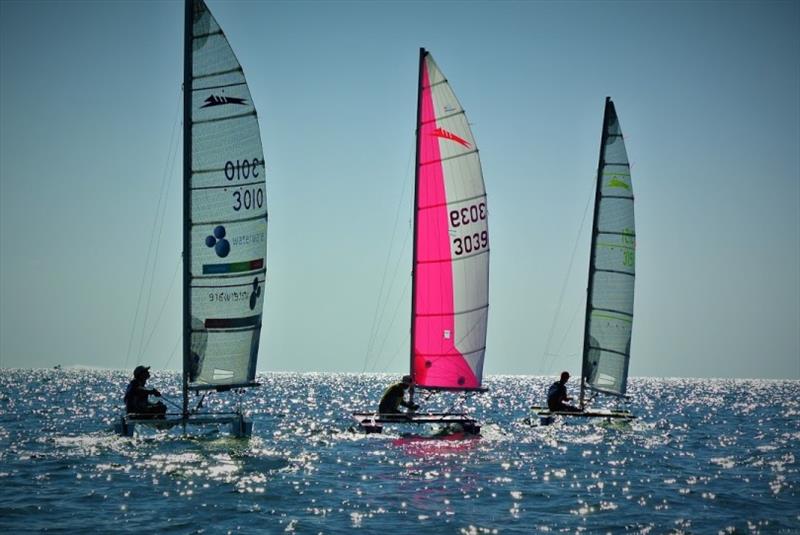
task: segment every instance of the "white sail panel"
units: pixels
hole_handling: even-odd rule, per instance
[[[635,273],[635,247],[634,200],[629,165],[623,137],[613,103],[608,99],[606,105],[598,180],[598,197],[596,208],[590,275],[591,279],[587,310],[587,340],[583,366],[583,375],[589,386],[608,393],[624,395],[626,391],[632,328]]]
[[[251,220],[255,218],[264,219],[266,215],[266,190],[264,182],[248,182],[233,185],[220,187],[198,188],[192,191],[193,223],[197,225],[212,224],[221,221],[230,223]]]
[[[193,338],[200,337],[205,338],[204,351],[197,362],[199,370],[193,382],[195,387],[237,385],[243,384],[243,378],[254,377],[260,338],[255,330],[242,330],[240,331],[204,331],[193,333]],[[247,351],[242,351],[243,346]]]
[[[265,270],[265,251],[267,235],[267,221],[263,218],[224,224],[197,224],[192,229],[192,243],[196,245],[193,249],[191,270],[195,278],[224,275],[239,274],[246,276]]]
[[[262,319],[266,263],[267,206],[265,182],[266,171],[256,110],[242,70],[223,32],[202,0],[193,0],[192,53],[190,223],[191,248],[190,263],[190,297],[192,324],[190,367],[190,388],[200,388],[250,384],[254,379]]]
[[[197,314],[197,318],[203,320],[205,329],[218,329],[215,317],[221,315],[238,323],[237,328],[253,325],[253,318],[260,315],[264,294],[265,277],[263,271],[252,276],[245,282],[240,282],[240,278],[210,278],[202,282],[198,281],[192,289],[192,300],[195,305],[194,310]]]

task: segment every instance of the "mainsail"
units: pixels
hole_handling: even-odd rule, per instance
[[[590,259],[582,371],[581,405],[583,402],[583,387],[614,395],[624,395],[626,390],[632,330],[635,274],[635,247],[634,202],[629,163],[621,130],[613,102],[606,98],[597,180]]]
[[[185,20],[184,131],[184,412],[188,390],[254,385],[262,318],[266,264],[267,219],[264,158],[256,112],[244,74],[222,30],[202,0],[186,0]]]
[[[481,389],[488,314],[489,255],[488,214],[485,190],[477,147],[464,111],[449,84],[428,52],[421,48],[418,102],[412,313],[411,366],[414,385],[425,388],[466,390]]]

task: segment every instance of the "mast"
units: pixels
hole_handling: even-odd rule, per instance
[[[415,315],[417,282],[416,277],[418,231],[418,214],[419,184],[420,138],[420,127],[422,108],[422,86],[424,63],[427,52],[422,46],[420,50],[418,80],[418,91],[416,125],[415,133],[416,137],[415,171],[414,186],[414,202],[413,207],[414,215],[413,219],[412,268],[411,322],[410,337],[410,371],[412,380],[410,390],[410,403],[413,403],[415,378],[414,373],[415,338]]]
[[[597,235],[597,228],[599,205],[601,199],[602,171],[604,165],[605,153],[605,143],[606,139],[609,105],[611,101],[610,97],[606,97],[604,111],[602,131],[596,182],[595,200],[594,205],[590,251],[586,305],[584,335],[584,340],[581,369],[581,383],[579,405],[582,410],[584,408],[585,380],[587,355],[589,350],[589,342],[590,336],[589,332],[591,309],[592,309],[591,300],[593,289],[593,282],[595,269],[594,260]]]
[[[182,399],[182,411],[184,417],[188,416],[188,394],[189,372],[191,364],[191,218],[192,132],[192,110],[191,106],[192,96],[192,72],[193,0],[185,0],[184,19],[184,69],[183,92],[183,265],[183,318],[182,322],[183,342]]]

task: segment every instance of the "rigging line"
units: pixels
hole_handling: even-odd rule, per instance
[[[390,261],[392,248],[394,248],[395,238],[408,180],[403,180],[403,187],[397,208],[392,237],[390,243],[390,247],[387,253],[387,257],[382,281],[378,299],[376,303],[376,315],[373,319],[373,326],[371,333],[370,340],[365,357],[364,368],[376,344],[389,301],[389,295],[390,291],[394,286],[401,260],[408,242],[410,232],[406,232],[404,240],[395,263],[395,268],[391,276],[388,280],[388,286],[386,283],[386,275]],[[410,165],[411,155],[410,154],[407,165],[406,176]],[[387,294],[384,297],[384,288]],[[388,327],[386,336],[388,336]]]
[[[182,331],[179,335],[177,340],[168,358],[163,367],[165,369],[166,369],[172,360],[177,351],[177,350],[181,343],[183,335]]]
[[[392,236],[390,240],[379,292],[378,295],[367,347],[362,368],[362,373],[365,371],[370,353],[377,335],[378,315],[382,298],[392,250],[397,229],[398,223],[406,188],[409,181],[405,178],[402,180],[403,186],[398,201],[395,219],[392,232]],[[412,156],[410,151],[404,177],[408,176]]]
[[[408,244],[411,232],[407,232],[397,260],[395,263],[395,268],[389,280],[385,297],[382,301],[381,309],[378,315],[373,339],[373,343],[370,347],[370,351],[374,350],[375,345],[378,341],[380,332],[389,302],[389,292],[395,285],[400,267],[403,254]],[[411,280],[408,275],[405,286],[395,308],[395,316],[399,307],[403,304],[403,300],[407,287]],[[394,319],[394,315],[390,323],[386,327],[384,337],[384,344],[385,340],[389,336]],[[379,356],[380,351],[376,352]]]
[[[154,284],[156,267],[158,262],[158,252],[162,236],[167,205],[171,182],[167,179],[174,174],[174,168],[176,160],[178,142],[176,140],[173,149],[172,144],[173,138],[171,141],[171,147],[168,156],[167,163],[162,181],[162,188],[160,194],[157,210],[157,214],[153,233],[155,233],[155,224],[158,224],[158,232],[155,242],[150,282],[147,299],[144,310],[144,318],[142,328],[142,334],[140,342],[138,359],[141,360],[144,352],[144,339],[150,311],[150,306],[152,299],[152,292]],[[151,247],[153,244],[153,237],[151,234]]]
[[[564,345],[570,333],[571,329],[576,317],[578,316],[578,312],[582,309],[584,304],[581,300],[577,300],[576,306],[566,330],[558,347],[558,350],[554,353],[550,353],[551,357],[556,357],[560,355]]]
[[[569,278],[585,223],[595,188],[595,180],[591,180],[591,185],[590,194],[587,200],[585,208],[573,248],[569,263],[560,292],[558,304],[548,335],[540,363],[540,374],[549,369],[550,364],[549,360],[553,360],[552,358],[546,360],[545,356],[548,352],[552,339],[557,321],[560,314],[563,303],[564,295],[568,284]]]
[[[382,353],[392,327],[396,319],[401,306],[405,300],[405,296],[407,292],[411,281],[411,277],[408,277],[396,306],[382,342],[379,349],[375,355],[379,355]],[[394,354],[390,360],[383,369],[385,369],[393,362],[397,355],[398,351],[396,349]],[[374,364],[373,367],[370,371],[375,371]],[[377,364],[377,358],[374,363]],[[403,347],[401,345],[397,347]]]
[[[168,303],[170,302],[169,298],[173,289],[175,286],[175,282],[182,263],[182,255],[179,255],[177,264],[171,280],[170,286],[165,297],[161,308],[152,328],[149,336],[142,350],[142,354],[145,353],[151,341],[165,309]]]
[[[395,349],[394,353],[386,364],[381,366],[381,373],[388,373],[387,371],[390,365],[396,360],[397,356],[401,353],[404,348],[404,344],[399,344]],[[369,373],[378,373],[374,369],[370,369]]]
[[[149,265],[152,248],[152,235],[155,231],[156,222],[159,209],[157,205],[156,213],[151,234],[151,239],[146,258],[145,267],[139,289],[135,311],[134,318],[131,329],[131,334],[123,368],[127,368],[133,346],[133,342],[136,332],[142,297],[146,281],[147,269]],[[175,117],[170,141],[167,164],[173,151],[172,147],[176,129],[179,122],[180,106],[182,98],[182,90],[179,90],[177,99]],[[159,193],[159,206],[161,201],[161,192],[163,189],[163,181],[167,178],[165,173]]]

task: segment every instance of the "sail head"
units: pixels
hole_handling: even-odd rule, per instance
[[[488,313],[488,285],[489,253],[488,212],[485,189],[477,147],[465,113],[448,82],[429,53],[422,51],[420,70],[417,179],[415,218],[416,245],[414,269],[415,285],[413,305],[412,376],[416,386],[428,388],[455,389],[481,389]]]
[[[190,234],[189,279],[183,284],[189,295],[191,322],[190,354],[185,361],[190,389],[197,389],[248,385],[254,382],[261,328],[265,287],[267,218],[264,159],[256,110],[242,69],[221,28],[202,0],[191,0],[193,13],[191,29],[191,111],[190,124],[191,146],[189,182],[190,207],[187,228]]]
[[[597,186],[598,190],[591,256],[590,283],[587,311],[587,336],[583,364],[584,380],[589,387],[609,394],[624,395],[626,391],[633,318],[636,239],[634,217],[634,200],[629,163],[618,118],[612,101],[607,98]]]

